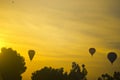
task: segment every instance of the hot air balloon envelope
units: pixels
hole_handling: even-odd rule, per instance
[[[89,51],[89,52],[92,56],[96,51],[96,49],[94,48],[90,48]]]
[[[112,52],[108,53],[107,57],[110,62],[113,63],[117,58],[117,54],[115,52]]]
[[[33,50],[29,50],[28,53],[30,60],[32,60],[35,54],[35,51]]]

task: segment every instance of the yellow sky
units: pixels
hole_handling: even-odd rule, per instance
[[[23,80],[27,80],[30,79],[31,72],[32,72],[44,66],[60,67],[64,67],[66,72],[67,71],[71,68],[71,62],[74,61],[78,62],[80,64],[85,63],[89,73],[88,75],[88,79],[90,80],[94,80],[101,74],[105,72],[107,72],[111,73],[116,70],[120,70],[118,63],[120,62],[119,54],[120,42],[119,34],[120,26],[119,28],[120,22],[120,7],[119,5],[120,1],[118,0],[63,0],[14,0],[16,2],[12,3],[11,0],[0,0],[0,47],[12,47],[12,48],[17,50],[21,55],[25,57],[26,61],[26,64],[28,67],[27,71],[23,74]],[[115,65],[111,65],[109,61],[106,58],[106,56],[109,51],[113,51],[117,52],[118,57],[114,64]],[[36,54],[32,62],[30,62],[28,56],[27,51],[30,49],[34,49],[36,50]],[[90,55],[87,50],[91,47],[95,47],[97,50],[96,54],[92,58]]]

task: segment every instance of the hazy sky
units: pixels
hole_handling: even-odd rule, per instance
[[[25,57],[26,61],[26,65],[28,66],[27,70],[23,75],[23,80],[27,80],[30,79],[31,73],[32,72],[45,66],[50,66],[59,68],[60,67],[64,67],[66,72],[67,71],[71,68],[71,61],[75,61],[81,65],[82,63],[86,64],[89,73],[88,74],[88,80],[94,80],[104,72],[113,73],[115,70],[120,71],[120,65],[117,64],[120,63],[120,36],[119,38],[120,30],[120,4],[120,0],[65,0],[13,0],[14,2],[13,4],[11,0],[0,0],[0,47],[11,47],[16,50],[23,56]],[[114,64],[115,65],[111,65],[109,61],[107,60],[106,56],[108,52],[113,51],[114,51],[117,53],[118,57]],[[36,54],[32,62],[29,61],[29,58],[27,52],[30,48],[36,50]],[[97,50],[96,54],[95,54],[92,58],[87,50],[91,47],[95,47]]]

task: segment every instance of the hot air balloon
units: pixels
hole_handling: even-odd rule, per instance
[[[29,50],[28,53],[30,60],[32,60],[35,54],[35,51],[33,50]]]
[[[96,49],[95,48],[91,48],[90,47],[89,52],[93,57],[93,55],[96,51]]]
[[[108,60],[113,64],[114,62],[117,58],[117,54],[114,52],[109,52],[107,56]]]

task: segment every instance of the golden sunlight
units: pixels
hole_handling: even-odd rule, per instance
[[[0,48],[5,47],[5,44],[4,39],[0,38]]]

